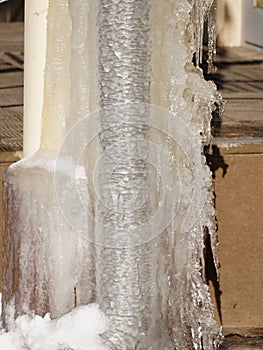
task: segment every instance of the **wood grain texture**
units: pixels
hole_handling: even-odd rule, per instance
[[[17,52],[22,53],[23,51],[24,39],[23,34],[24,36],[24,24],[20,22],[14,22],[12,23],[0,23],[0,52]]]
[[[23,54],[23,23],[0,23],[0,154],[6,153],[13,154],[18,151],[22,151],[23,125],[23,63],[24,59]],[[0,160],[6,158],[2,156]]]
[[[215,81],[215,82],[225,101],[225,110],[221,120],[216,115],[213,122],[213,133],[217,140],[217,144],[220,139],[229,138],[232,143],[240,143],[241,148],[245,137],[251,144],[251,138],[255,138],[258,143],[260,138],[263,146],[263,51],[254,51],[244,48],[233,48],[231,49],[221,49],[217,57],[216,66],[217,64],[217,72],[209,77]]]

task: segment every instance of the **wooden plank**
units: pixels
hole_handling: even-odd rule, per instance
[[[232,81],[262,81],[263,79],[263,64],[261,63],[256,65],[250,62],[245,65],[241,65],[237,64],[231,65],[225,64],[221,66],[218,66],[218,71],[217,69],[218,78],[215,74],[215,79],[219,81],[229,82]]]
[[[0,23],[0,151],[2,162],[3,160],[3,154],[16,154],[13,152],[22,150],[23,124],[23,63],[24,59],[23,55],[24,37],[23,39],[24,23]],[[14,160],[18,158],[13,156],[8,160],[12,159]]]
[[[22,53],[9,52],[5,52],[1,54],[1,60],[7,63],[12,67],[19,68],[19,69],[23,69],[24,61],[24,57]]]
[[[252,141],[260,138],[262,142],[263,140],[263,123],[261,124],[255,124],[247,123],[246,125],[242,124],[232,124],[222,125],[219,129],[215,129],[213,133],[215,137],[220,138],[231,138],[233,142],[237,143],[241,143],[242,138],[248,141]]]
[[[22,150],[22,143],[20,137],[9,137],[6,135],[5,134],[3,138],[1,134],[0,136],[0,153],[3,152],[17,152],[17,151],[21,152]]]
[[[0,23],[0,52],[21,52],[21,54],[24,50],[24,23],[14,22],[12,23]]]
[[[5,152],[0,152],[0,163],[1,165],[6,164],[8,165],[20,160],[21,159],[23,158],[23,153],[19,151],[15,152],[16,151],[12,152],[7,151]]]
[[[238,137],[238,139],[236,139],[232,137],[229,138],[225,137],[214,137],[213,140],[213,145],[217,146],[220,150],[220,155],[235,154],[262,154],[263,152],[263,138],[255,139],[257,138],[244,138]]]
[[[0,117],[0,126],[1,128],[0,133],[4,131],[2,130],[9,130],[11,133],[13,129],[14,130],[14,134],[16,130],[20,130],[22,132],[23,121],[22,114],[21,114],[17,116],[12,115],[11,117],[7,115],[3,116]],[[8,112],[11,114],[11,111]]]
[[[11,138],[9,139],[1,140],[0,145],[0,152],[12,152],[21,151],[21,143],[15,139],[11,139]]]
[[[250,93],[253,92],[263,95],[263,64],[258,64],[254,65],[253,63],[249,62],[245,66],[237,65],[230,66],[228,65],[224,65],[221,67],[219,67],[217,74],[214,76],[216,84],[217,84],[224,97],[227,98],[226,94],[229,92],[240,92],[238,93],[246,92]]]
[[[0,152],[7,152],[22,151],[23,135],[23,112],[21,107],[12,107],[8,108],[0,108]]]
[[[256,350],[263,349],[263,340],[262,333],[260,335],[260,331],[262,332],[262,328],[258,328],[257,331],[257,336],[248,334],[246,337],[236,332],[234,333],[225,335],[225,338],[222,345],[220,346],[220,350],[251,350]],[[243,331],[242,329],[241,332],[248,332],[249,330],[248,328]],[[233,331],[235,330],[233,327]]]
[[[23,71],[16,71],[12,72],[2,72],[0,75],[0,89],[4,88],[17,87],[23,88]]]
[[[262,107],[263,107],[263,103],[262,99],[257,96],[253,95],[256,97],[254,99],[241,97],[242,98],[236,98],[228,99],[226,103],[225,108],[229,110],[234,110],[238,111],[247,110],[257,110],[263,112]]]
[[[254,101],[263,99],[263,91],[259,93],[258,91],[254,92],[248,92],[232,91],[228,91],[224,90],[222,94],[224,99],[231,102],[231,100],[250,100],[252,104],[253,102]]]
[[[262,60],[262,49],[261,51],[251,50],[245,47],[234,47],[232,48],[219,48],[217,54],[216,58],[216,62],[234,62],[241,61],[239,62],[252,61],[258,61]]]
[[[20,133],[21,139],[22,139],[23,119],[23,112],[21,108],[15,107],[9,107],[11,108],[0,109],[0,134],[6,132],[12,133],[13,130],[14,134],[15,136],[17,131],[17,129]]]
[[[2,72],[11,68],[12,68],[12,65],[4,60],[3,58],[2,60],[2,55],[0,55],[0,71]]]
[[[23,90],[20,88],[15,87],[13,88],[8,88],[0,89],[0,107],[18,106],[22,106],[23,102]]]
[[[253,82],[229,82],[225,87],[223,91],[223,96],[226,100],[227,99],[229,94],[236,93],[238,97],[238,94],[243,94],[247,100],[248,95],[246,94],[256,93],[257,95],[258,90],[261,90],[263,93],[263,83]],[[255,97],[257,96],[253,96],[252,98]]]
[[[10,119],[11,120],[13,118],[22,118],[23,113],[23,109],[21,107],[17,107],[3,108],[0,107],[0,117],[1,119],[6,117]]]
[[[253,151],[252,145],[254,141],[256,151],[263,151],[260,145],[263,140],[263,53],[250,50],[246,48],[232,48],[230,49],[223,49],[217,60],[218,71],[211,77],[214,78],[225,101],[226,99],[225,110],[220,121],[215,115],[213,129],[213,133],[216,138],[217,144],[220,144],[220,139],[223,142],[225,149],[233,148],[234,153]],[[226,143],[223,141],[227,139]]]

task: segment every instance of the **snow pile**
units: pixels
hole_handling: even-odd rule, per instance
[[[69,313],[58,319],[51,320],[49,313],[43,318],[39,316],[31,317],[27,315],[18,317],[13,323],[9,332],[1,331],[0,340],[0,350],[20,350],[22,349],[31,350],[104,350],[108,349],[103,345],[100,335],[107,329],[107,322],[105,317],[96,304],[91,304],[87,306],[80,306],[74,309]]]

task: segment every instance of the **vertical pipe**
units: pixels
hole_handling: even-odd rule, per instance
[[[100,121],[103,131],[100,137],[103,153],[98,179],[101,198],[105,202],[99,204],[98,212],[102,230],[95,233],[100,236],[101,246],[97,248],[98,256],[97,260],[96,279],[97,301],[110,320],[110,326],[105,338],[111,349],[129,349],[150,348],[146,343],[145,339],[148,335],[151,322],[151,310],[149,298],[151,281],[150,244],[135,246],[140,236],[149,234],[150,228],[144,225],[144,232],[142,227],[149,210],[149,203],[142,195],[148,191],[147,184],[148,173],[147,164],[147,128],[148,113],[146,103],[150,102],[150,27],[149,22],[150,0],[99,0],[99,52]],[[133,138],[142,140],[141,144],[137,143],[138,151],[132,157],[127,151]],[[139,159],[139,154],[144,154],[145,159]]]
[[[47,23],[46,19],[48,3],[48,0],[25,0],[25,45],[24,49],[25,53],[24,72],[24,137],[23,141],[24,155],[26,157],[32,155],[40,148],[41,124],[43,101],[44,71],[46,52],[46,31]]]

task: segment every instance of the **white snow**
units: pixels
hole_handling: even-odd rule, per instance
[[[55,320],[51,320],[50,314],[46,314],[43,318],[37,315],[33,317],[26,315],[18,317],[14,322],[12,328],[7,333],[3,328],[0,333],[0,350],[63,350],[107,350],[106,346],[102,343],[100,336],[107,328],[107,321],[104,315],[96,304],[91,304],[86,306],[80,306],[74,309],[69,313]]]

